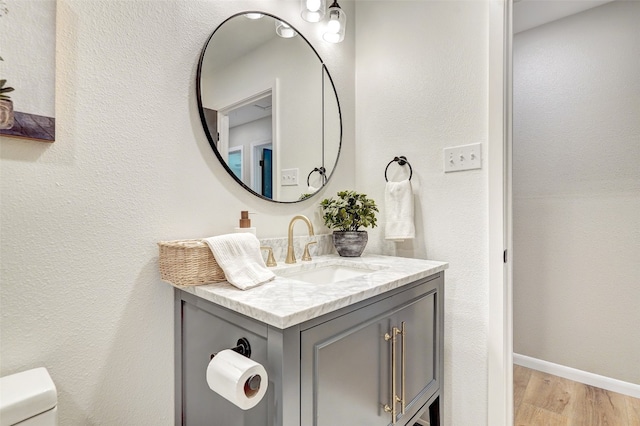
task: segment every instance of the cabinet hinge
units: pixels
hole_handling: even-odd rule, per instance
[[[508,257],[507,250],[504,250],[503,253],[503,263],[505,263],[506,265]]]

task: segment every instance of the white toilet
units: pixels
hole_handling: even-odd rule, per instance
[[[41,367],[0,378],[0,426],[10,426],[14,425],[25,426],[54,426],[58,425],[57,416],[57,390],[46,368]]]

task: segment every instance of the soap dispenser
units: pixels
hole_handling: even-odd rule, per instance
[[[241,215],[239,221],[239,226],[235,228],[235,232],[248,232],[254,234],[252,235],[256,235],[256,229],[255,227],[251,227],[251,221],[249,218],[249,212],[247,211],[241,211]]]

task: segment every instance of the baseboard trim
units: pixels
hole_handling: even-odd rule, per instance
[[[593,386],[626,395],[636,398],[640,398],[640,385],[635,384],[607,377],[565,366],[534,358],[524,355],[513,353],[513,363],[525,367],[561,377],[581,383]]]

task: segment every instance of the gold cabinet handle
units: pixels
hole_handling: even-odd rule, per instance
[[[385,404],[384,408],[385,412],[390,412],[392,416],[392,424],[395,425],[397,415],[396,404],[399,400],[396,390],[396,335],[401,333],[401,330],[394,326],[392,329],[391,334],[385,332],[385,341],[391,341],[391,404]]]
[[[406,372],[406,364],[405,359],[406,355],[405,346],[405,341],[406,331],[405,324],[404,320],[401,324],[401,351],[402,349],[401,360],[402,383],[401,394],[401,411],[403,415],[405,414],[406,404],[405,382]]]
[[[384,404],[384,411],[392,414],[392,424],[395,425],[397,413],[396,404],[401,403],[401,412],[404,416],[406,409],[406,391],[405,387],[406,379],[406,345],[405,341],[406,331],[406,324],[403,320],[401,324],[401,328],[393,327],[391,333],[385,333],[384,337],[386,341],[391,341],[391,404]],[[399,333],[401,337],[401,381],[401,396],[397,396],[396,381],[396,337]]]
[[[385,412],[391,413],[392,417],[392,424],[395,425],[396,423],[396,405],[395,401],[396,389],[396,372],[395,363],[396,351],[395,347],[396,335],[396,327],[393,327],[391,334],[385,332],[385,341],[391,341],[391,404],[385,404],[384,408]]]

